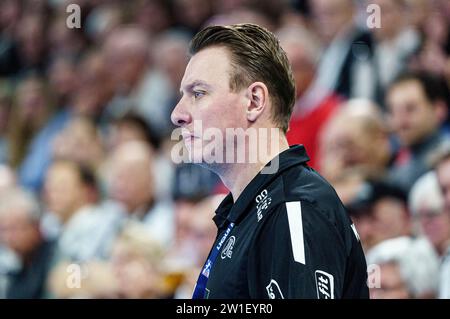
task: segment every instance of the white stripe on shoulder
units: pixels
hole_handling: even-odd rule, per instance
[[[305,256],[304,241],[302,219],[301,201],[297,201],[295,202],[286,202],[286,206],[289,225],[290,235],[291,239],[291,243],[294,259],[295,261],[300,263],[305,264]]]

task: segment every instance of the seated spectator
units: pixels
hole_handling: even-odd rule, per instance
[[[435,169],[439,185],[442,192],[444,201],[445,209],[447,212],[450,208],[450,143],[443,143],[440,147],[432,157],[431,161]],[[447,250],[444,254],[441,265],[440,272],[440,281],[439,298],[446,299],[450,298],[450,248],[447,248]]]
[[[286,27],[278,31],[278,36],[281,44],[286,53],[291,65],[296,85],[296,101],[291,118],[287,134],[287,138],[290,145],[295,144],[303,144],[310,159],[308,165],[316,169],[320,169],[317,162],[319,141],[319,137],[326,122],[332,117],[340,102],[340,98],[331,91],[312,84],[316,74],[318,59],[320,52],[320,46],[315,40],[314,35],[308,32],[307,29],[298,27]]]
[[[427,162],[427,158],[439,144],[448,138],[441,132],[441,127],[447,116],[448,108],[445,98],[445,90],[436,78],[426,73],[405,73],[398,77],[390,86],[387,93],[387,101],[392,132],[400,144],[401,148],[390,171],[390,179],[408,192],[415,181],[430,168]]]
[[[149,232],[145,226],[139,223],[130,222],[123,230],[115,243],[112,251],[111,260],[114,274],[118,284],[118,298],[124,298],[141,299],[166,297],[167,291],[167,287],[162,275],[161,260],[164,251],[159,241]]]
[[[91,170],[72,161],[59,160],[53,163],[46,176],[44,197],[49,213],[55,215],[60,223],[60,229],[58,237],[55,263],[64,260],[75,261],[79,262],[97,258],[108,258],[112,242],[117,235],[123,218],[121,208],[107,202],[99,203],[99,192],[95,176]]]
[[[177,239],[171,250],[165,255],[164,262],[165,276],[168,278],[173,290],[175,298],[190,298],[201,268],[209,253],[211,245],[214,241],[217,231],[213,219],[216,209],[226,195],[213,195],[205,198],[190,205],[184,199],[183,203],[177,202],[176,221],[176,229]]]
[[[130,142],[121,145],[112,153],[110,160],[110,165],[106,167],[105,175],[108,177],[108,189],[109,197],[124,206],[127,218],[142,222],[147,228],[150,234],[164,246],[167,247],[171,242],[173,238],[173,209],[169,203],[163,200],[158,200],[155,195],[154,173],[153,169],[154,155],[149,145],[143,142]]]
[[[83,166],[87,167],[96,172],[104,158],[104,152],[101,138],[95,123],[88,117],[78,116],[76,117],[72,117],[65,127],[55,138],[52,145],[53,147],[51,151],[54,159],[65,159],[76,162]]]
[[[368,67],[367,73],[360,77],[358,83],[361,88],[359,92],[363,92],[364,96],[374,100],[384,108],[384,98],[386,90],[394,79],[400,74],[406,70],[408,58],[416,51],[420,44],[420,37],[418,31],[413,28],[410,20],[408,22],[407,7],[404,1],[378,0],[374,0],[369,3],[377,5],[382,13],[382,27],[370,28],[374,41],[372,45],[372,56],[369,63],[365,65]]]
[[[435,171],[430,171],[418,179],[412,188],[409,197],[409,207],[414,219],[416,219],[419,225],[419,231],[428,239],[435,249],[437,254],[441,257],[445,255],[450,246],[450,213],[448,209],[445,209],[443,196],[436,175]]]
[[[50,102],[50,98],[43,79],[34,75],[30,75],[20,82],[15,91],[15,102],[13,106],[8,128],[10,143],[10,163],[15,167],[19,167],[27,154],[34,147],[35,135],[47,122],[52,113],[52,106]],[[33,186],[28,183],[27,177],[21,175],[20,179],[22,184],[26,186]]]
[[[310,0],[311,10],[311,20],[325,48],[320,58],[317,74],[315,81],[320,87],[336,93],[344,98],[363,97],[370,97],[359,93],[360,89],[357,86],[367,83],[370,79],[369,75],[365,77],[363,83],[356,75],[360,74],[361,65],[361,61],[368,62],[372,54],[373,40],[371,34],[357,25],[356,21],[357,13],[357,9],[352,0]]]
[[[408,299],[433,298],[436,296],[438,283],[438,258],[429,242],[425,239],[421,238],[414,239],[409,237],[401,237],[393,239],[385,240],[374,247],[366,254],[368,266],[373,272],[369,271],[369,275],[368,282],[370,290],[370,297],[373,299]]]
[[[391,153],[388,136],[388,132],[383,120],[383,117],[378,107],[368,100],[360,99],[356,99],[346,102],[337,112],[331,120],[327,123],[320,140],[320,171],[332,184],[342,176],[348,174],[352,171],[359,171],[363,178],[379,178],[386,174],[387,167],[391,158]]]
[[[6,298],[11,298],[15,299],[22,298],[44,298],[46,294],[45,284],[53,253],[54,242],[45,240],[40,230],[40,215],[39,205],[30,194],[20,189],[16,188],[5,192],[1,195],[0,204],[0,242],[3,242],[7,248],[14,252],[20,263],[19,268],[10,270],[7,276]]]
[[[384,240],[397,237],[412,235],[411,223],[407,205],[407,196],[402,190],[390,184],[383,181],[367,181],[360,186],[355,198],[351,202],[347,204],[347,208],[359,234],[364,251],[366,252],[375,245]]]

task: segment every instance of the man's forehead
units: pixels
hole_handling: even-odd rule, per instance
[[[181,89],[188,86],[192,86],[192,84],[210,84],[214,82],[221,81],[229,78],[230,62],[228,53],[226,49],[221,47],[210,47],[202,50],[192,56],[186,68],[186,70],[181,83]]]

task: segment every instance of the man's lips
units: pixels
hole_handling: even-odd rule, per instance
[[[184,141],[188,142],[197,138],[198,138],[198,137],[189,132],[182,132],[182,137]]]

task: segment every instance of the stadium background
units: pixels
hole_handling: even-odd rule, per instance
[[[450,15],[450,0],[139,0],[1,0],[0,5],[0,298],[189,298],[197,275],[216,233],[211,217],[226,191],[218,178],[205,169],[189,164],[174,164],[170,154],[172,148],[170,114],[179,97],[179,86],[188,58],[186,53],[190,38],[205,25],[250,22],[259,24],[276,33],[292,64],[297,87],[297,99],[288,134],[290,144],[304,143],[311,158],[310,164],[330,181],[349,210],[359,232],[369,262],[369,284],[373,298],[450,298],[450,260],[446,259],[450,238],[450,207],[445,185],[449,151]],[[68,28],[67,21],[73,11],[66,11],[68,4],[78,4],[81,13],[80,28]],[[381,17],[375,17],[371,4],[380,7]],[[435,161],[441,163],[437,176],[433,171]]]

